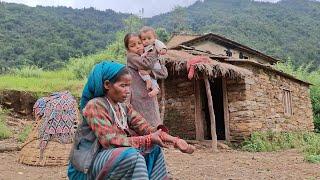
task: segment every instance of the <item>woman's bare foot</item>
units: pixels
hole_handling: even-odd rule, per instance
[[[174,144],[174,146],[180,150],[181,152],[191,154],[195,151],[195,147],[191,145],[188,144],[185,140],[181,139],[177,139]]]
[[[174,148],[178,148],[181,152],[191,154],[195,151],[195,147],[191,145],[190,145],[184,140],[177,137],[174,137],[164,132],[160,132],[162,133],[159,135],[162,141],[166,143],[165,144],[169,145],[167,146],[173,145]]]

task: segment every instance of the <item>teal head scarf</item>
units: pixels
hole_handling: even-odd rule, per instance
[[[126,65],[121,64],[111,61],[104,61],[100,63],[96,65],[95,65],[88,78],[88,80],[83,90],[82,95],[80,102],[80,108],[81,110],[85,107],[89,100],[90,100],[96,97],[100,97],[104,96],[104,81],[109,80],[110,82],[114,82],[117,75],[125,66]]]

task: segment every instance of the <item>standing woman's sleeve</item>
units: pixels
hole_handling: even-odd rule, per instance
[[[152,75],[154,78],[155,79],[166,79],[168,76],[168,72],[166,67],[164,66],[166,65],[161,65],[161,69],[157,70],[159,69],[155,69],[151,71]]]
[[[138,54],[128,53],[127,58],[127,63],[128,67],[130,67],[136,70],[152,70],[152,69],[154,65],[157,61],[157,56],[155,52],[149,52],[147,56],[143,57],[139,56]]]

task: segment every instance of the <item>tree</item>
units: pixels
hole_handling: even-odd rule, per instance
[[[180,6],[176,6],[172,12],[171,14],[171,18],[170,19],[172,24],[171,24],[173,28],[173,31],[178,32],[189,32],[190,30],[190,28],[188,24],[188,15],[186,9]]]
[[[135,15],[132,15],[127,18],[123,20],[123,22],[125,26],[125,31],[128,32],[135,32],[139,31],[139,29],[143,26],[143,22],[142,19]]]
[[[164,42],[167,42],[169,40],[170,36],[170,35],[165,28],[157,28],[156,31],[156,33],[158,37],[158,39]]]

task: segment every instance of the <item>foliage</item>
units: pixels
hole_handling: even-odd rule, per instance
[[[26,126],[25,127],[19,135],[18,137],[18,141],[21,142],[25,142],[25,141],[28,137],[28,136],[32,129],[32,125],[30,124]]]
[[[242,149],[246,151],[255,152],[259,152],[274,151],[286,149],[296,148],[300,148],[304,154],[306,160],[310,162],[320,162],[320,134],[315,133],[291,132],[273,132],[269,131],[267,132],[254,132],[249,139],[245,140],[242,145]]]
[[[142,19],[137,16],[133,15],[132,15],[127,18],[123,20],[123,22],[125,26],[125,31],[128,32],[138,32],[141,27],[143,26],[143,22]]]
[[[79,97],[81,94],[83,87],[84,81],[94,65],[104,60],[111,60],[116,61],[120,63],[125,63],[125,49],[123,43],[123,39],[124,33],[125,32],[121,31],[116,33],[116,37],[115,41],[108,46],[106,50],[90,55],[77,58],[71,58],[69,62],[65,65],[66,67],[62,69],[54,71],[44,70],[35,66],[24,66],[20,68],[16,68],[10,69],[9,74],[4,75],[0,76],[0,89],[10,89],[28,91],[35,92],[40,96],[49,93],[64,90],[69,90],[74,96]]]
[[[226,37],[280,59],[286,59],[291,58],[295,66],[313,61],[316,65],[312,68],[317,68],[320,64],[320,43],[320,35],[319,31],[320,27],[319,19],[320,13],[320,2],[316,1],[302,0],[283,0],[276,3],[261,2],[249,0],[206,0],[202,1],[198,1],[194,4],[184,9],[184,16],[175,18],[177,11],[170,12],[162,15],[155,16],[146,22],[153,27],[161,27],[165,28],[170,32],[176,31],[180,22],[176,19],[183,18],[187,20],[185,26],[190,31],[198,34],[212,32]]]
[[[277,63],[275,67],[279,70],[292,75],[302,80],[308,81],[312,84],[310,88],[310,92],[314,118],[315,131],[320,133],[320,68],[313,70],[310,69],[313,67],[313,63],[303,64],[299,67],[295,68],[291,59],[290,59],[285,63]]]
[[[190,29],[188,22],[188,14],[185,8],[184,8],[180,6],[176,6],[171,13],[171,16],[169,17],[170,21],[168,22],[170,22],[169,26],[172,26],[172,30],[175,32],[188,32]]]
[[[84,79],[87,77],[91,70],[94,65],[104,60],[112,60],[120,63],[125,64],[125,56],[124,58],[125,53],[125,49],[123,44],[124,31],[123,33],[122,31],[117,33],[117,36],[115,41],[106,48],[108,49],[95,54],[86,56],[79,58],[72,58],[68,64],[67,65],[67,69],[70,69],[73,73],[77,79]]]
[[[35,66],[25,66],[21,68],[16,68],[10,69],[10,74],[20,77],[40,77],[43,73],[44,71],[42,69]]]
[[[0,105],[0,140],[10,138],[12,135],[12,133],[6,125],[5,118],[6,112]]]
[[[64,7],[30,7],[19,4],[0,2],[0,73],[8,70],[7,67],[19,67],[29,65],[34,65],[46,69],[56,69],[63,66],[67,62],[70,57],[79,57],[88,55],[102,50],[115,39],[114,34],[119,30],[124,28],[123,19],[129,16],[127,14],[117,13],[111,10],[99,11],[93,8],[75,9]]]
[[[320,52],[320,35],[318,31],[320,24],[318,19],[320,10],[320,3],[316,1],[302,0],[283,0],[277,3],[270,3],[247,0],[203,0],[196,3],[186,8],[177,7],[171,12],[145,19],[127,14],[117,13],[111,10],[99,11],[93,8],[75,9],[64,7],[30,7],[19,4],[0,2],[0,73],[6,72],[10,68],[19,68],[32,65],[45,69],[55,69],[63,67],[69,59],[86,56],[103,50],[116,39],[116,32],[121,31],[131,32],[135,31],[145,24],[157,28],[163,28],[169,32],[180,31],[199,33],[211,32],[222,35],[241,43],[249,46],[280,59],[292,59],[295,65],[300,65],[304,63],[313,61],[316,65],[312,68],[317,68],[320,64],[319,56]],[[159,36],[162,41],[167,41],[160,34]]]
[[[162,41],[163,42],[167,42],[169,40],[170,36],[170,35],[166,30],[165,28],[156,28],[156,33],[158,37],[158,39]]]

